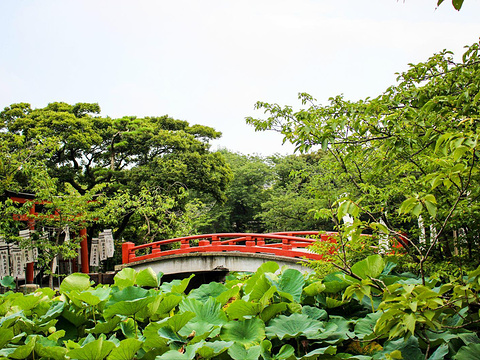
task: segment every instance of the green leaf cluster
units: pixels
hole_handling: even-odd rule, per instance
[[[455,58],[451,52],[445,50],[418,64],[410,64],[407,71],[398,74],[396,83],[374,98],[352,101],[341,95],[330,98],[326,105],[318,104],[312,96],[304,93],[298,94],[303,108],[295,112],[292,107],[262,102],[256,104],[257,109],[263,109],[267,119],[246,118],[258,130],[271,130],[281,132],[285,141],[293,142],[298,152],[323,151],[329,160],[332,171],[338,178],[318,174],[319,184],[323,185],[327,179],[335,185],[330,193],[324,191],[324,186],[318,186],[318,197],[327,201],[311,211],[319,218],[330,218],[341,233],[338,243],[343,257],[348,238],[354,238],[363,231],[399,241],[425,278],[428,261],[454,261],[460,264],[460,253],[476,266],[480,217],[480,174],[478,164],[479,146],[480,82],[479,43],[468,46],[461,57]],[[347,270],[350,265],[345,259],[341,267]],[[458,10],[463,2],[453,2]],[[343,220],[348,216],[353,218],[350,223]]]

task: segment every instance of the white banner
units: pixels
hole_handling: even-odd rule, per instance
[[[24,238],[22,239],[26,240],[30,239],[30,235],[31,233],[29,229],[25,230],[20,230],[19,233],[19,237]]]
[[[14,244],[9,245],[10,249],[10,253],[13,267],[12,276],[18,278],[20,277],[23,278],[25,274],[25,261],[22,250],[20,249],[18,245]]]
[[[109,258],[114,256],[115,248],[113,234],[111,229],[106,229],[103,231],[103,235],[105,239],[106,248],[107,256]]]
[[[90,259],[90,266],[99,266],[99,239],[97,238],[92,238],[91,246]]]
[[[34,262],[37,262],[38,260],[38,248],[36,246],[35,242],[32,242],[32,247],[33,245],[32,252],[32,257]]]
[[[8,245],[4,242],[3,238],[1,239],[0,240],[0,278],[2,278],[6,276],[10,276],[10,263],[9,258]]]
[[[99,236],[99,257],[101,261],[105,260],[107,259],[107,255],[106,248],[105,238],[103,235],[103,233],[100,233]]]
[[[24,254],[25,262],[27,263],[36,262],[38,258],[38,250],[35,245],[35,242],[30,242],[31,236],[31,234],[35,231],[31,230],[27,229],[28,230],[23,230],[19,231],[19,235],[22,239],[22,243],[28,245],[28,249],[24,249]]]

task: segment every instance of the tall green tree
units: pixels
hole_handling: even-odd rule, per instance
[[[336,203],[336,218],[341,219],[347,212],[357,218],[363,214],[368,220],[357,222],[360,227],[373,227],[408,244],[408,249],[423,271],[426,260],[435,252],[439,256],[450,256],[455,246],[465,245],[470,251],[469,256],[473,258],[473,250],[478,246],[479,190],[478,151],[480,96],[480,73],[479,44],[472,44],[457,62],[451,52],[444,51],[419,64],[411,65],[409,70],[399,75],[396,84],[377,97],[353,102],[339,96],[331,98],[328,106],[317,105],[315,99],[307,94],[300,94],[301,104],[310,106],[299,111],[273,104],[260,102],[255,105],[270,114],[267,119],[246,119],[258,130],[275,130],[280,132],[303,153],[318,145],[328,152],[353,186],[352,190]],[[418,236],[403,236],[402,231],[416,229],[420,215],[425,226],[432,225],[431,241]],[[467,244],[455,243],[454,233],[461,228],[465,235],[462,240]]]
[[[223,149],[220,153],[225,159],[227,163],[232,170],[233,175],[233,179],[227,188],[225,194],[226,198],[226,202],[215,201],[215,199],[202,199],[206,205],[210,204],[208,215],[209,219],[205,219],[205,224],[200,228],[202,232],[261,232],[265,231],[265,225],[258,216],[262,210],[262,206],[270,197],[270,190],[272,185],[273,177],[272,166],[263,158],[259,156],[238,154]]]
[[[100,116],[100,107],[96,104],[79,103],[74,105],[59,102],[50,104],[44,108],[36,109],[25,103],[13,104],[0,113],[2,138],[21,139],[25,148],[38,149],[37,144],[47,144],[45,150],[35,158],[44,163],[51,178],[56,179],[57,191],[62,192],[70,186],[83,196],[99,186],[107,197],[123,196],[128,192],[129,196],[142,198],[141,194],[149,191],[165,198],[172,198],[175,203],[174,212],[180,213],[185,204],[179,188],[189,189],[207,194],[221,201],[225,199],[224,192],[231,176],[230,170],[220,154],[209,152],[209,140],[217,138],[222,134],[209,127],[189,124],[185,121],[177,120],[167,116],[138,118],[126,117],[115,119]],[[116,237],[120,237],[126,230],[131,240],[135,239],[139,221],[158,222],[167,215],[159,209],[157,214],[149,214],[148,221],[139,209],[143,201],[131,201],[129,207],[123,207],[124,212],[115,219]],[[32,187],[27,178],[17,174],[18,187],[27,190]],[[144,234],[137,237],[145,238]]]
[[[274,176],[272,183],[270,196],[268,200],[262,203],[262,210],[258,217],[265,223],[266,228],[270,232],[302,230],[331,230],[334,226],[327,220],[316,218],[311,209],[325,207],[329,198],[335,197],[332,192],[346,191],[344,187],[340,186],[341,182],[331,165],[327,155],[322,151],[313,153],[297,155],[281,156],[274,156],[269,159],[272,164],[272,169]]]

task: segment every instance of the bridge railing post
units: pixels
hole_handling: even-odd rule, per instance
[[[135,256],[134,251],[133,253],[132,249],[135,245],[134,243],[130,242],[124,242],[122,245],[122,263],[125,264],[130,263],[133,259]]]
[[[264,246],[265,244],[265,238],[256,238],[256,242],[257,246]]]
[[[152,247],[152,254],[157,254],[161,253],[160,245],[158,244],[153,244]]]
[[[255,239],[251,239],[253,238],[251,236],[247,236],[249,237],[246,237],[246,242],[245,240],[246,247],[251,248],[255,247],[256,243]],[[252,250],[248,250],[254,252],[255,252],[254,249],[250,249]]]
[[[218,236],[214,235],[213,237],[212,235],[212,239],[211,243],[212,247],[217,247],[221,245],[220,242],[220,240]]]
[[[289,239],[282,239],[282,250],[292,250],[292,245]]]
[[[186,249],[190,247],[190,244],[188,239],[182,239],[180,242],[180,249]]]

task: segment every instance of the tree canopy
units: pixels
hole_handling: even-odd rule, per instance
[[[2,191],[9,190],[34,193],[49,201],[52,196],[84,198],[85,202],[95,201],[100,209],[95,213],[96,219],[91,225],[92,237],[102,226],[112,227],[116,230],[115,237],[127,236],[132,241],[149,241],[176,234],[177,226],[181,226],[188,201],[186,194],[189,190],[208,195],[219,201],[225,201],[225,190],[231,178],[231,171],[220,154],[209,151],[209,141],[222,135],[209,126],[191,125],[186,121],[177,120],[168,116],[139,118],[132,116],[116,119],[100,116],[99,104],[79,103],[74,105],[58,102],[49,104],[44,108],[33,109],[28,103],[11,104],[0,113],[0,135],[2,147],[0,167]],[[52,207],[51,212],[60,210]]]
[[[303,153],[317,146],[329,153],[338,171],[346,176],[352,185],[346,194],[336,202],[336,216],[339,220],[347,213],[363,219],[357,225],[363,227],[372,225],[384,232],[410,242],[409,250],[421,266],[435,252],[439,258],[457,253],[461,247],[468,252],[471,259],[478,243],[479,198],[478,143],[479,132],[478,127],[480,104],[480,75],[479,44],[472,44],[457,62],[450,51],[444,51],[419,64],[411,64],[409,70],[399,75],[396,84],[377,97],[352,102],[341,96],[332,97],[328,105],[318,105],[313,97],[304,93],[299,95],[302,104],[310,106],[295,112],[292,107],[259,102],[255,106],[269,114],[267,119],[248,118],[247,122],[255,126],[256,130],[274,130],[280,132]],[[429,243],[421,233],[425,228],[431,239]],[[320,211],[319,215],[326,215],[329,211]],[[409,232],[408,237],[401,235],[405,231]],[[418,231],[418,221],[423,224]]]

